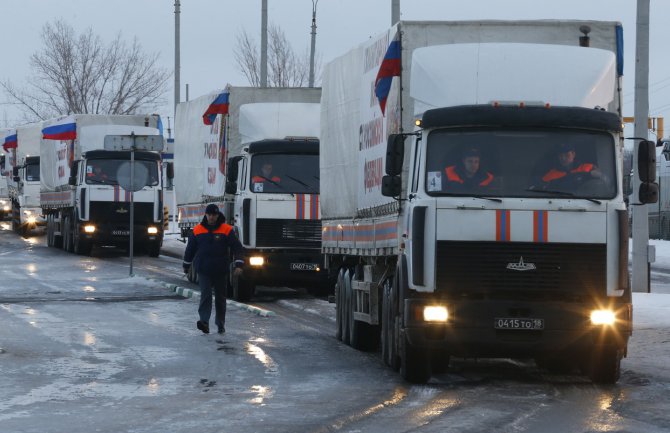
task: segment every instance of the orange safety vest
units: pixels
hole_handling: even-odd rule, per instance
[[[545,182],[550,182],[564,177],[569,173],[555,168],[551,168],[541,179]],[[590,163],[584,163],[569,171],[570,174],[579,173],[587,173],[591,172],[594,166]]]
[[[466,183],[465,182],[456,171],[456,166],[450,166],[445,169],[445,171],[448,180],[462,184]],[[482,186],[487,186],[493,181],[494,177],[490,172],[487,172],[485,178],[477,185]]]
[[[229,235],[233,228],[232,226],[227,224],[223,223],[216,230],[209,232],[202,224],[198,224],[195,228],[194,226],[193,233],[195,237],[199,235],[208,233],[219,234]]]
[[[261,183],[268,180],[267,178],[260,176],[253,176],[252,179],[252,183]],[[276,183],[277,183],[281,182],[281,178],[277,176],[273,176],[270,180]]]

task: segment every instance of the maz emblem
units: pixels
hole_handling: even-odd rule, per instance
[[[522,256],[521,255],[519,262],[515,263],[512,262],[507,264],[506,268],[511,270],[520,271],[524,271],[535,270],[536,268],[535,264],[533,263],[525,263]]]
[[[121,207],[116,210],[117,213],[124,214],[128,212],[129,211],[122,207]]]

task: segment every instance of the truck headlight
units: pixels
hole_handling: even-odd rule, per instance
[[[613,325],[616,321],[616,316],[614,312],[610,310],[592,310],[590,316],[590,320],[593,325]]]
[[[4,205],[3,210],[6,211],[10,211],[10,206],[8,205]]]
[[[84,226],[84,232],[89,234],[94,233],[96,229],[95,225],[89,224]]]
[[[148,234],[157,234],[158,232],[158,228],[156,227],[150,226],[152,227],[148,227],[147,230]]]
[[[27,218],[27,223],[30,224],[35,224],[36,222],[36,217],[29,214]]]
[[[259,267],[264,265],[264,257],[260,256],[253,256],[249,258],[249,263],[252,267],[253,266]]]
[[[424,321],[429,322],[447,322],[449,316],[447,306],[433,306],[429,305],[424,307],[423,312],[423,317]]]

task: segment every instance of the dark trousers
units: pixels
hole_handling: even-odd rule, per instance
[[[198,280],[201,293],[198,311],[200,320],[208,324],[211,315],[212,305],[212,288],[213,290],[215,299],[214,303],[216,315],[215,322],[218,328],[223,327],[225,323],[226,307],[226,293],[228,274],[221,274],[214,277],[198,273]]]

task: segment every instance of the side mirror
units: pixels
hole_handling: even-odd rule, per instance
[[[647,204],[657,203],[659,196],[659,189],[658,184],[654,183],[641,183],[640,186],[638,195],[640,203]]]
[[[394,176],[386,175],[382,177],[382,187],[381,191],[383,196],[392,197],[396,197],[400,196],[401,192],[402,185],[400,176]]]
[[[77,177],[75,174],[74,176],[70,176],[68,180],[68,184],[72,186],[76,186],[77,184]]]
[[[638,169],[639,177],[642,183],[655,182],[656,178],[656,147],[654,142],[646,140],[644,140],[639,143],[638,152]]]
[[[12,175],[14,176],[18,176],[19,174],[19,168],[17,167],[13,167],[12,171]]]
[[[237,182],[233,181],[227,181],[225,187],[225,193],[228,194],[236,194],[237,190]]]
[[[18,176],[13,176],[13,180],[14,182],[18,182],[20,181],[20,177]]]
[[[226,178],[232,182],[236,182],[238,177],[239,172],[239,168],[238,164],[242,157],[243,156],[236,156],[228,159],[227,168]]]
[[[388,138],[386,156],[386,162],[385,171],[387,175],[394,176],[400,175],[402,171],[402,167],[404,156],[404,146],[405,136],[401,134],[391,134]]]
[[[166,172],[167,178],[171,180],[174,179],[174,163],[172,162],[168,162],[166,166]]]
[[[657,203],[659,196],[659,188],[656,182],[656,146],[654,142],[647,140],[643,140],[639,143],[638,152],[638,174],[641,182],[638,193],[639,202],[644,204]]]

